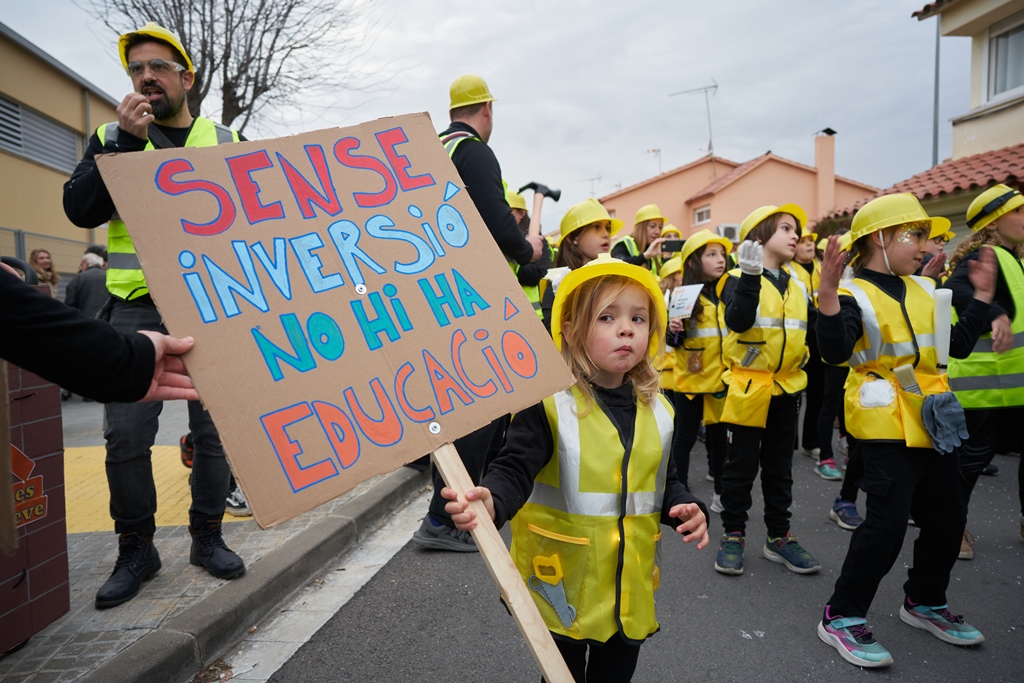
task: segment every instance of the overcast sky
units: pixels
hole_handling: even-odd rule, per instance
[[[440,131],[447,125],[448,86],[460,73],[473,72],[485,77],[497,99],[492,144],[511,186],[535,180],[563,190],[561,202],[545,206],[545,232],[554,229],[566,208],[595,192],[598,197],[657,174],[659,159],[646,150],[659,149],[663,171],[692,161],[707,152],[708,130],[704,96],[669,94],[716,83],[720,88],[710,100],[715,154],[741,163],[767,151],[813,166],[813,134],[827,126],[837,130],[836,173],[883,188],[931,166],[935,18],[920,22],[910,16],[925,0],[779,0],[756,2],[518,0],[510,4],[471,1],[380,0],[373,16],[380,28],[362,64],[389,76],[386,87],[373,94],[337,93],[270,116],[245,131],[250,138],[275,136],[427,110]],[[117,59],[116,38],[70,0],[0,0],[0,20],[119,101],[131,86]],[[950,118],[968,111],[970,38],[944,38],[941,45],[940,160],[950,156]]]

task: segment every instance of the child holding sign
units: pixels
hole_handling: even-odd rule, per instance
[[[658,390],[651,358],[660,347],[667,316],[657,281],[650,271],[605,256],[565,276],[553,305],[553,339],[578,380],[575,385],[514,416],[506,445],[478,487],[469,490],[466,498],[483,502],[498,528],[511,518],[513,543],[511,553],[575,680],[630,681],[644,640],[658,630],[654,597],[660,581],[659,553],[660,523],[671,526],[700,549],[708,544],[704,505],[681,487],[671,457],[672,409]],[[453,489],[446,488],[447,508],[460,530],[476,527],[475,514]]]
[[[729,387],[721,421],[728,423],[728,454],[723,472],[721,516],[725,530],[714,568],[721,574],[742,575],[747,513],[752,503],[751,492],[760,467],[768,539],[761,550],[764,557],[802,575],[819,571],[820,563],[789,534],[792,498],[792,465],[797,415],[796,394],[805,388],[807,379],[802,368],[807,356],[808,291],[781,266],[793,258],[806,215],[802,208],[791,203],[780,207],[766,206],[756,209],[741,223],[738,267],[722,278],[717,289],[724,309],[724,321],[729,331],[723,343],[723,356],[727,368],[723,379]]]
[[[715,489],[710,510],[721,513],[721,474],[727,448],[725,428],[717,419],[725,386],[721,378],[725,369],[722,359],[723,326],[719,318],[715,284],[726,270],[726,255],[732,243],[727,238],[718,236],[705,229],[696,233],[687,240],[679,257],[682,262],[681,285],[703,285],[700,296],[688,318],[672,318],[669,324],[668,345],[673,347],[675,360],[674,387],[676,395],[673,454],[680,480],[687,485],[690,454],[696,440],[700,422],[704,419],[706,431],[705,442]]]
[[[883,667],[893,663],[892,655],[873,638],[866,625],[866,615],[883,577],[892,567],[903,545],[908,516],[912,515],[922,530],[915,544],[900,620],[955,645],[972,645],[984,641],[982,634],[946,607],[946,590],[959,550],[966,517],[958,459],[954,449],[965,435],[963,414],[940,367],[941,330],[935,329],[934,280],[912,276],[925,254],[927,240],[949,228],[948,219],[930,217],[910,193],[882,196],[869,202],[854,215],[850,240],[843,239],[843,250],[852,248],[855,279],[839,285],[843,263],[839,238],[831,237],[825,255],[819,292],[818,334],[824,361],[834,364],[849,360],[850,374],[846,384],[845,405],[847,429],[858,441],[863,458],[867,513],[863,522],[854,530],[843,568],[817,628],[819,638],[836,649],[845,660],[862,667]],[[949,339],[949,354],[967,358],[989,319],[996,278],[996,258],[989,247],[969,269],[974,296]]]

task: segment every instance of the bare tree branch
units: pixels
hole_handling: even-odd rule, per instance
[[[112,32],[120,34],[153,21],[177,33],[196,68],[196,80],[188,98],[190,112],[197,117],[202,109],[210,112],[210,92],[220,92],[220,122],[242,131],[265,109],[297,104],[297,96],[363,89],[376,72],[359,70],[356,65],[375,33],[375,24],[368,18],[377,0],[78,0]]]

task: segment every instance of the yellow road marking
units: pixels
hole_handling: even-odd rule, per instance
[[[114,531],[114,524],[109,513],[109,493],[105,470],[105,448],[101,446],[65,448],[65,492],[67,511],[67,533]],[[156,486],[158,506],[155,526],[162,527],[187,525],[191,496],[188,484],[189,469],[182,466],[179,446],[153,446],[152,451],[153,474]],[[224,522],[243,522],[248,519],[225,515]]]

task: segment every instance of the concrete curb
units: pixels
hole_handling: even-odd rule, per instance
[[[386,516],[406,503],[409,497],[429,483],[428,473],[402,467],[384,477],[371,488],[252,565],[243,577],[229,582],[120,652],[97,669],[78,679],[82,683],[108,683],[115,680],[125,683],[147,683],[166,681],[185,683],[242,637],[286,598],[317,574],[333,559],[364,537],[384,520]]]

